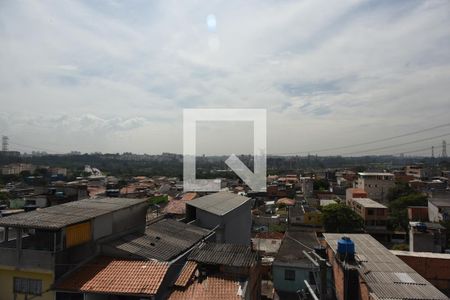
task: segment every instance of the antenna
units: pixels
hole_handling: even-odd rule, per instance
[[[9,143],[8,142],[9,138],[6,136],[2,136],[2,151],[4,152],[8,151],[8,147]]]
[[[446,147],[447,144],[445,140],[443,140],[442,143],[442,158],[447,158],[447,154]]]

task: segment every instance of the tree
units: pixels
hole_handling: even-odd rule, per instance
[[[326,232],[344,232],[348,233],[353,232],[358,232],[362,230],[364,224],[362,218],[357,214],[349,207],[344,204],[338,203],[336,204],[332,204],[325,206],[322,210],[322,218],[323,222]]]
[[[313,188],[314,190],[318,190],[322,191],[329,190],[329,186],[330,186],[328,181],[324,179],[316,179],[318,180],[314,180],[313,184]]]
[[[401,228],[407,231],[409,223],[407,212],[407,206],[427,206],[427,196],[419,193],[414,193],[404,196],[402,196],[396,199],[389,203],[389,208],[391,219],[391,225],[395,228]]]
[[[389,189],[386,196],[388,201],[390,202],[403,196],[406,196],[411,194],[416,193],[407,183],[401,183],[397,182],[395,186]]]

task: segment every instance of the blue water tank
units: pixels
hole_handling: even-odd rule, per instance
[[[354,260],[355,250],[355,245],[353,241],[348,237],[345,237],[345,236],[338,240],[337,245],[337,252],[341,260]]]

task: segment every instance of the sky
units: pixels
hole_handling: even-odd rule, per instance
[[[450,122],[450,1],[379,1],[276,1],[272,0],[238,1],[63,1],[24,1],[0,0],[0,134],[10,137],[10,149],[25,152],[43,150],[52,153],[63,153],[71,151],[115,153],[127,152],[157,154],[163,152],[183,153],[183,108],[267,108],[267,150],[269,154],[306,153],[325,155],[354,154],[388,154],[440,145],[443,137],[377,151],[373,149],[447,134],[450,142],[450,126],[378,144],[328,151],[321,150],[386,138]],[[211,123],[198,125],[197,146],[200,154],[252,153],[253,126],[245,122],[231,124]]]

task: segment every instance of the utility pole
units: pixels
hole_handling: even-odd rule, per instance
[[[443,140],[442,143],[442,158],[447,158],[447,154],[446,147],[447,144],[445,140]]]

